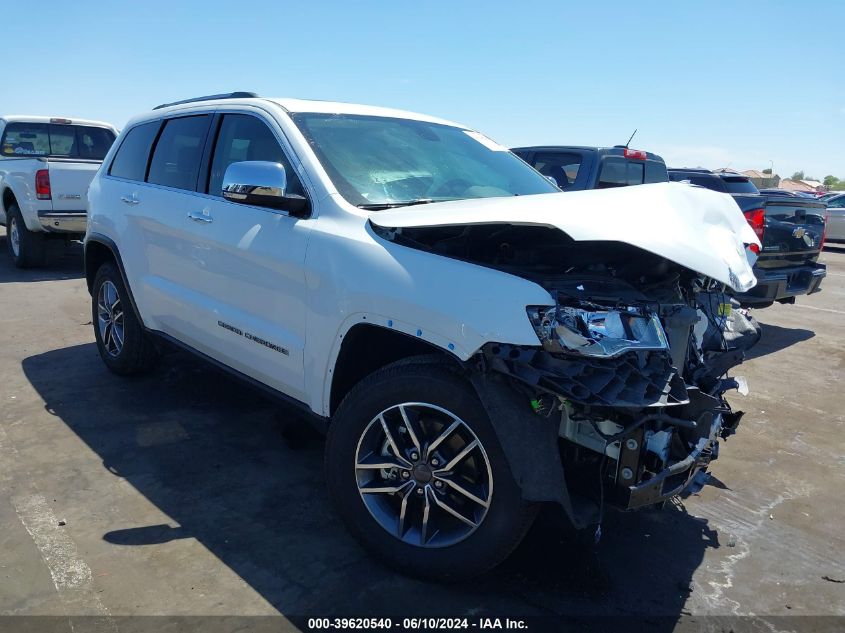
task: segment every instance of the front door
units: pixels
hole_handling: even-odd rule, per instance
[[[230,202],[221,197],[223,175],[228,165],[236,161],[253,160],[279,162],[285,167],[288,178],[288,192],[305,194],[292,168],[270,123],[257,115],[233,113],[223,114],[217,122],[216,139],[212,147],[206,179],[200,178],[200,191],[189,198],[183,220],[190,225],[190,243],[186,245],[196,312],[191,321],[191,339],[197,349],[255,379],[297,399],[304,400],[305,285],[304,260],[311,220],[294,217],[283,211]]]

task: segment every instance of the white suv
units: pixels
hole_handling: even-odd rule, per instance
[[[496,565],[519,543],[541,501],[561,503],[576,527],[597,526],[605,506],[628,509],[658,504],[699,484],[722,438],[734,431],[742,413],[733,413],[721,394],[738,383],[722,377],[759,333],[752,322],[732,307],[725,290],[745,291],[755,282],[745,249],[758,240],[729,196],[670,183],[603,191],[564,193],[506,149],[474,130],[431,117],[382,108],[327,102],[258,98],[248,92],[170,103],[133,119],[121,134],[91,185],[85,264],[98,349],[108,369],[124,375],[152,369],[162,342],[175,343],[299,406],[327,431],[326,474],[332,498],[351,531],[370,550],[405,572],[436,578],[466,577]]]

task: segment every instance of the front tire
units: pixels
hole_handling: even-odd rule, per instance
[[[144,330],[132,307],[129,296],[117,267],[111,262],[101,265],[95,277],[92,294],[92,318],[98,350],[103,361],[112,372],[121,375],[128,375],[146,373],[153,368],[158,358],[158,353],[150,337]]]
[[[30,231],[25,225],[19,207],[15,204],[11,204],[7,211],[7,249],[15,266],[22,269],[46,265],[47,255],[46,237],[43,233]]]
[[[326,473],[330,495],[351,532],[368,551],[399,571],[421,577],[440,580],[460,580],[485,572],[503,561],[522,540],[536,513],[535,507],[523,502],[495,432],[476,393],[462,377],[441,363],[402,361],[382,369],[362,381],[344,398],[329,428],[326,449]]]

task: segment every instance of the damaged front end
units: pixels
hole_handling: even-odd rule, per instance
[[[759,340],[759,327],[725,294],[722,285],[679,271],[646,294],[616,274],[605,277],[577,274],[555,281],[556,306],[528,306],[528,316],[537,334],[540,347],[488,343],[482,350],[481,370],[506,377],[530,404],[534,418],[544,418],[558,427],[559,452],[567,482],[570,510],[577,525],[598,521],[603,501],[621,509],[634,509],[657,504],[701,486],[708,463],[718,456],[718,440],[734,433],[743,413],[733,412],[723,396],[728,389],[745,389],[743,379],[723,378],[724,373],[743,360],[743,352]]]
[[[558,501],[579,528],[599,521],[605,504],[631,510],[657,504],[702,485],[708,463],[718,456],[718,440],[734,433],[743,413],[733,412],[723,395],[729,389],[745,390],[744,380],[724,377],[760,337],[760,329],[728,294],[734,270],[745,276],[751,273],[737,265],[715,280],[663,256],[621,241],[579,241],[554,228],[532,225],[465,225],[374,229],[382,238],[401,245],[492,268],[531,280],[546,289],[555,303],[543,306],[526,306],[526,316],[537,336],[537,345],[518,345],[501,342],[486,343],[470,364],[473,383],[497,431],[512,470],[528,501]],[[742,242],[727,231],[726,239]]]
[[[708,464],[718,455],[718,440],[734,433],[743,413],[732,411],[723,394],[730,389],[747,390],[743,379],[726,377],[760,338],[760,328],[729,294],[748,290],[755,283],[747,248],[760,243],[730,197],[661,183],[619,190],[439,204],[423,209],[389,211],[370,220],[375,234],[394,244],[505,272],[531,281],[549,294],[549,304],[523,306],[538,341],[516,344],[489,338],[468,364],[470,378],[500,438],[508,462],[527,501],[559,501],[579,528],[599,521],[604,504],[631,509],[658,504],[701,485]],[[494,290],[484,289],[489,302],[499,301]]]

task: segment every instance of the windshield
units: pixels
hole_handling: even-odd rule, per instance
[[[12,122],[7,125],[0,146],[3,155],[19,157],[44,157],[75,158],[101,160],[104,158],[115,138],[113,132],[105,128],[90,126],[33,122]]]
[[[414,120],[360,115],[312,113],[294,113],[292,118],[313,149],[340,193],[349,203],[365,208],[375,209],[411,203],[436,202],[446,200],[538,194],[559,191],[554,185],[506,149],[478,133],[450,126]]]

